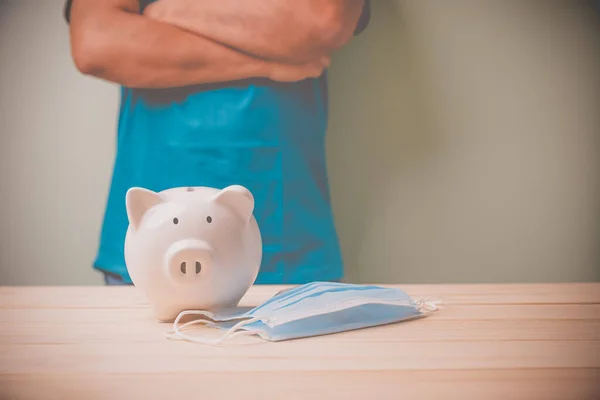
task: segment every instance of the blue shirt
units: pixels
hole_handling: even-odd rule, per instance
[[[263,258],[256,284],[299,284],[317,280],[337,280],[343,277],[343,263],[331,206],[325,156],[325,135],[328,117],[327,75],[293,83],[279,83],[264,79],[251,79],[233,82],[168,89],[121,89],[116,158],[94,268],[121,276],[125,282],[131,282],[124,260],[124,240],[128,222],[125,206],[125,193],[131,186],[138,186],[157,191],[180,186],[206,186],[221,188],[234,184],[246,186],[255,196],[255,216],[260,227],[263,243]],[[369,6],[367,2],[356,33],[364,29],[369,18]]]

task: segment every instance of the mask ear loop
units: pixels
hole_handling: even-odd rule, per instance
[[[193,310],[187,310],[181,312],[177,317],[173,323],[173,326],[177,326],[180,321],[182,317],[189,315],[197,315],[204,316],[210,319],[210,321],[205,319],[197,319],[189,321],[180,326],[178,330],[182,330],[192,325],[199,324],[207,324],[215,321],[213,313],[207,311]],[[176,332],[172,330],[168,332],[167,331],[167,335],[172,335]],[[244,318],[249,318],[248,316]]]
[[[254,332],[239,329],[246,325],[261,320],[261,318],[256,317],[250,319],[241,321],[228,330],[221,338],[212,339],[190,336],[180,331],[181,327],[178,327],[174,322],[173,332],[167,333],[167,338],[176,340],[181,339],[197,343],[211,345],[215,345],[219,344],[226,339],[243,334],[253,334]],[[197,323],[207,323],[210,321],[203,320],[191,321]],[[191,324],[189,322],[183,325]]]
[[[425,315],[439,310],[439,306],[438,305],[442,303],[441,300],[436,299],[432,299],[428,297],[426,297],[416,302],[416,306],[419,312]]]
[[[205,311],[187,310],[179,313],[174,322],[173,321],[173,326],[176,326],[180,321],[182,317],[189,315],[197,315],[206,317],[212,319],[215,314]],[[199,324],[205,324],[211,321],[203,319],[195,319],[184,324],[179,328],[182,329],[190,325]],[[167,335],[171,335],[175,333],[172,329],[171,331],[167,332]]]

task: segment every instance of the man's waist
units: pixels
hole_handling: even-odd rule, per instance
[[[255,112],[260,113],[265,109],[256,109],[251,106],[258,105],[272,109],[317,109],[324,108],[324,87],[316,80],[306,80],[301,82],[289,83],[274,82],[266,79],[253,78],[251,79],[222,83],[216,83],[170,88],[149,89],[141,88],[122,88],[122,96],[121,101],[126,105],[129,101],[135,106],[135,110],[146,109],[164,111],[165,107],[177,108],[182,107],[207,106],[214,109],[229,108],[235,104],[237,109],[251,109]]]

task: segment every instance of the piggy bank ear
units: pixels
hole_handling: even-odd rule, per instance
[[[126,207],[128,219],[130,224],[134,230],[138,228],[141,220],[144,215],[149,209],[158,204],[163,202],[163,200],[158,193],[143,188],[133,187],[126,192]]]
[[[254,198],[250,191],[245,187],[238,185],[232,185],[223,189],[215,196],[214,201],[228,207],[244,220],[245,223],[249,221],[254,209]]]

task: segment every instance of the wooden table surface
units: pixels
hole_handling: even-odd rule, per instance
[[[442,308],[425,319],[314,338],[274,343],[250,336],[238,336],[225,346],[215,347],[165,339],[164,334],[172,325],[157,323],[140,293],[134,287],[0,287],[0,399],[165,399],[172,395],[179,399],[310,399],[319,398],[352,399],[563,399],[600,399],[600,284],[521,284],[517,285],[403,285],[399,286],[416,298],[432,296],[443,300]],[[243,299],[242,305],[256,305],[285,286],[256,286]],[[217,333],[209,328],[203,328],[205,333]]]

